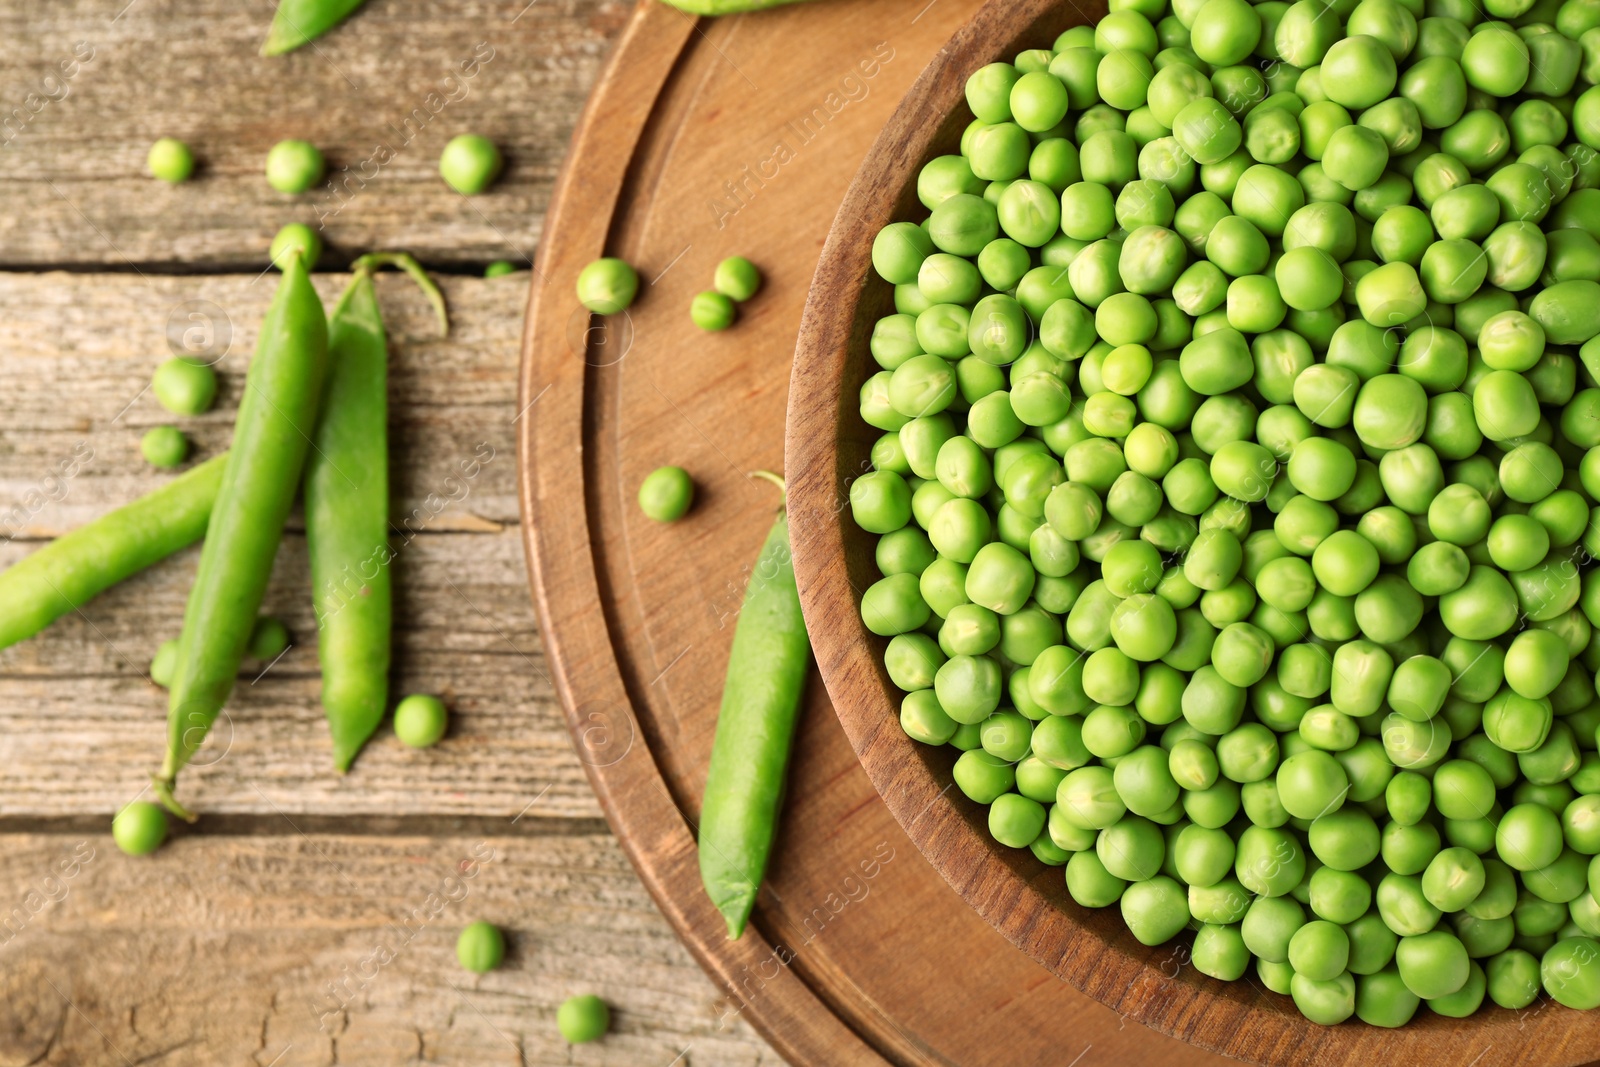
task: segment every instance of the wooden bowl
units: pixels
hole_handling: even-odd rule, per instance
[[[822,254],[803,319],[790,389],[786,458],[795,565],[812,643],[832,701],[861,762],[891,811],[935,868],[980,914],[1046,969],[1131,1019],[1222,1054],[1262,1064],[1360,1065],[1430,1063],[1483,1067],[1493,1064],[1577,1065],[1600,1057],[1600,1012],[1576,1012],[1544,1000],[1519,1013],[1491,1006],[1462,1021],[1421,1010],[1408,1026],[1392,1031],[1353,1021],[1329,1028],[1305,1021],[1288,998],[1266,991],[1253,977],[1230,983],[1209,979],[1189,965],[1187,940],[1147,949],[1127,931],[1118,909],[1086,910],[1069,899],[1060,868],[1045,867],[1027,851],[998,847],[987,834],[984,809],[952,788],[953,749],[920,745],[903,734],[898,721],[899,694],[881,666],[885,641],[866,630],[858,613],[860,592],[879,577],[873,562],[874,537],[858,529],[848,515],[848,483],[869,468],[869,448],[878,434],[859,419],[857,390],[873,369],[867,343],[875,319],[892,311],[892,289],[870,269],[872,238],[887,221],[921,218],[914,178],[924,160],[955,150],[966,119],[962,86],[971,71],[1027,47],[1047,47],[1062,28],[1095,20],[1105,9],[1041,0],[991,0],[923,72],[880,136],[845,197]]]

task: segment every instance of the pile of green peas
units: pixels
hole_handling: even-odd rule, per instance
[[[992,838],[1064,869],[1067,894],[1082,908],[1117,907],[1134,937],[1152,947],[1190,930],[1194,968],[1220,980],[1253,976],[1316,1022],[1403,1026],[1420,1009],[1462,1018],[1484,1003],[1524,1009],[1544,992],[1568,1008],[1600,1007],[1600,574],[1600,225],[1600,0],[1113,0],[1104,19],[971,74],[959,153],[930,159],[916,177],[924,217],[887,224],[872,245],[872,265],[895,295],[869,340],[878,369],[860,388],[860,418],[882,433],[849,493],[855,523],[877,537],[877,580],[860,600],[913,740],[956,748],[954,784],[987,811]]]

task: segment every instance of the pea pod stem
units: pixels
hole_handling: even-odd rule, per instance
[[[284,258],[282,279],[264,319],[239,408],[232,447],[226,461],[185,616],[170,693],[167,752],[153,786],[158,799],[175,814],[192,821],[196,818],[172,796],[176,776],[200,746],[231,691],[262,601],[287,514],[295,496],[315,424],[327,348],[327,320],[301,257],[293,252]]]
[[[292,51],[323,35],[341,22],[361,6],[364,0],[281,0],[259,54],[265,56],[273,56]]]
[[[0,649],[35,635],[61,616],[82,606],[101,592],[200,539],[205,531],[226,462],[226,454],[210,459],[150,493],[50,542],[0,574],[0,602],[7,606],[0,618]]]
[[[442,292],[416,259],[408,253],[396,251],[369,253],[358,258],[352,266],[353,272],[370,274],[385,266],[391,266],[403,271],[418,285],[434,309],[440,327],[439,336],[448,336],[449,323],[447,307]]]
[[[392,593],[388,536],[389,498],[387,423],[387,340],[371,275],[382,266],[394,266],[407,272],[429,296],[445,332],[449,325],[441,293],[415,260],[405,253],[379,253],[361,257],[354,265],[354,277],[336,306],[329,325],[329,371],[313,448],[305,463],[304,508],[322,676],[321,698],[329,725],[335,765],[343,773],[381,721],[386,709],[392,642]]]
[[[776,833],[790,751],[811,654],[801,611],[790,549],[787,513],[781,509],[756,560],[735,631],[704,794],[698,838],[700,870],[707,893],[726,921],[730,939],[741,936],[754,905]],[[782,479],[766,471],[755,474],[784,488]]]

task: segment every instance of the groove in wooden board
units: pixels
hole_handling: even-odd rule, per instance
[[[632,5],[620,0],[502,1],[465,7],[445,0],[374,0],[341,28],[298,52],[266,59],[255,54],[273,7],[268,3],[76,0],[19,6],[0,37],[0,66],[9,76],[6,116],[82,42],[94,52],[38,112],[1,130],[0,174],[11,196],[29,205],[25,223],[9,227],[0,257],[5,266],[182,264],[211,270],[259,269],[273,234],[285,221],[326,222],[331,264],[378,247],[406,247],[427,262],[481,264],[496,259],[531,260],[571,122]],[[451,136],[469,130],[494,138],[508,158],[504,176],[489,193],[468,199],[451,192],[437,176],[438,155]],[[267,149],[285,137],[307,138],[325,151],[331,178],[351,191],[337,196],[324,188],[296,197],[272,192],[261,174]],[[147,175],[144,155],[155,138],[171,135],[190,142],[200,163],[192,181],[170,188]],[[495,51],[470,79],[460,72],[481,44]]]
[[[843,724],[883,798],[932,864],[997,929],[1052,972],[1129,1017],[1208,1049],[1260,1063],[1333,1065],[1412,1060],[1489,1063],[1586,1062],[1600,1045],[1600,1015],[1547,1005],[1536,1031],[1519,1013],[1491,1008],[1463,1021],[1423,1012],[1410,1024],[1393,1032],[1354,1021],[1334,1028],[1311,1024],[1287,1001],[1251,981],[1222,983],[1188,968],[1184,945],[1145,947],[1132,938],[1115,909],[1088,910],[1072,903],[1058,877],[1023,851],[996,848],[985,826],[986,809],[950,790],[951,750],[914,743],[899,728],[894,711],[899,695],[881,666],[885,642],[866,631],[858,611],[859,590],[876,578],[871,538],[844,516],[840,505],[876,434],[859,420],[855,390],[869,372],[868,337],[874,319],[892,309],[892,293],[870,268],[871,237],[888,220],[913,217],[916,171],[924,158],[954,150],[963,122],[958,110],[967,73],[985,63],[1050,41],[1075,10],[1048,0],[991,0],[949,49],[948,63],[930,68],[887,125],[845,198],[813,284],[795,364],[788,432],[795,560],[814,648]]]
[[[275,274],[170,277],[0,273],[0,346],[10,366],[0,439],[0,537],[49,538],[71,530],[157,485],[168,476],[148,467],[139,452],[139,435],[151,426],[177,424],[194,439],[199,458],[228,447],[241,386],[262,316],[272,296]],[[411,282],[398,275],[382,274],[377,280],[391,346],[391,437],[395,454],[392,518],[401,529],[474,530],[517,521],[512,415],[516,389],[512,358],[528,274],[488,281],[447,277],[438,279],[455,316],[450,338],[439,339],[431,310]],[[226,348],[215,365],[221,379],[217,405],[204,416],[179,418],[162,408],[147,388],[154,369],[177,351],[211,357]],[[314,275],[319,294],[330,309],[349,280],[345,274]],[[61,498],[52,481],[82,446],[91,452]],[[478,474],[466,479],[460,465],[476,461]],[[482,442],[495,451],[486,463],[476,450]],[[441,498],[442,510],[429,504],[430,493]],[[190,348],[172,338],[194,337]]]
[[[572,156],[598,190],[562,191],[531,311],[523,397],[544,393],[544,421],[525,430],[524,470],[530,558],[558,685],[580,736],[593,701],[601,700],[639,739],[621,762],[589,767],[604,806],[657,900],[725,989],[752,960],[743,942],[729,946],[703,898],[684,822],[692,824],[743,570],[773,516],[773,493],[746,480],[744,470],[773,463],[783,408],[787,361],[808,277],[836,203],[887,110],[970,8],[906,3],[865,6],[826,2],[717,23],[679,59],[642,134],[632,151],[625,204],[613,210],[613,162],[585,157],[596,145],[580,142]],[[839,1063],[847,1056],[825,1045],[796,1049],[793,1016],[773,1022],[779,996],[818,997],[893,1063],[1047,1062],[1075,1037],[1107,1054],[1207,1064],[1212,1058],[1130,1027],[1028,962],[947,892],[882,807],[832,717],[820,686],[813,686],[798,742],[782,839],[752,933],[796,953],[783,975],[805,980],[799,993],[767,989],[752,1007],[761,1030],[796,1062]],[[761,187],[723,231],[712,230],[707,194],[792,114],[802,113],[887,36],[897,55],[877,71],[865,97],[842,108],[813,154]],[[564,330],[575,308],[569,285],[578,267],[603,249],[631,260],[651,284],[628,314],[635,345],[620,363],[597,357],[580,384]],[[751,253],[768,271],[767,288],[744,308],[739,327],[721,335],[698,334],[683,312],[721,255]],[[698,501],[689,518],[665,528],[640,520],[631,499],[638,476],[664,462],[684,462],[697,477]],[[860,867],[882,845],[893,855],[868,880]],[[583,482],[563,463],[581,431]],[[573,561],[594,562],[594,577],[575,586]],[[616,210],[608,228],[592,217]]]
[[[297,834],[281,819],[275,829],[245,837],[187,836],[146,859],[118,854],[107,836],[0,834],[0,924],[0,1015],[0,1064],[116,1065],[147,1062],[180,1067],[238,1063],[391,1067],[398,1063],[559,1064],[575,1062],[555,1027],[555,1010],[566,996],[593,991],[612,1004],[614,1025],[603,1046],[583,1050],[576,1062],[665,1066],[687,1046],[696,1067],[757,1067],[772,1055],[742,1020],[719,1020],[710,988],[654,909],[613,839],[605,834],[529,839],[500,832],[374,837]],[[479,917],[504,926],[510,945],[506,966],[479,978],[459,968],[453,949],[458,930]],[[469,876],[462,864],[489,855]]]

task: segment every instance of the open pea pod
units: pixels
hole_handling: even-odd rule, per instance
[[[364,0],[281,0],[260,53],[265,56],[274,56],[292,51],[323,35],[341,22],[361,6]]]
[[[329,367],[319,422],[305,470],[304,505],[322,676],[322,701],[330,728],[335,766],[344,772],[381,721],[387,705],[391,642],[391,594],[387,410],[388,345],[372,278],[378,268],[389,265],[405,270],[423,289],[437,311],[442,335],[449,327],[441,293],[413,258],[403,253],[379,253],[362,257],[354,265],[354,277],[336,306],[329,324]]]

